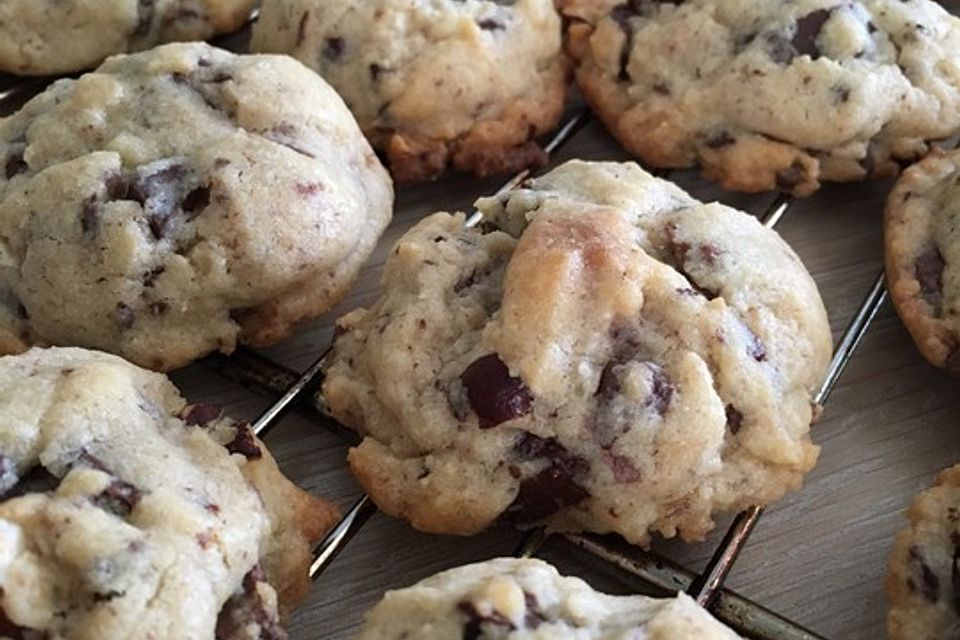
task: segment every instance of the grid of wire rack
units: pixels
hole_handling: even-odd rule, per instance
[[[535,556],[551,536],[562,539],[574,548],[662,592],[685,591],[720,619],[747,636],[761,640],[826,640],[821,636],[753,601],[725,588],[725,581],[763,514],[763,508],[754,507],[736,515],[704,568],[697,573],[655,552],[631,546],[629,554],[597,535],[573,533],[546,533],[542,528],[518,533],[517,556]],[[319,389],[322,383],[324,359],[330,348],[302,372],[298,373],[251,350],[242,347],[229,357],[215,354],[207,358],[206,364],[226,378],[276,399],[253,423],[253,431],[265,439],[289,410],[297,408],[318,424],[351,442],[357,437],[327,413]],[[846,367],[887,296],[882,270],[863,294],[863,298],[837,345],[825,379],[814,398],[815,404],[824,407]],[[361,529],[377,508],[364,494],[350,507],[336,526],[317,546],[309,571],[311,577],[316,578],[335,561],[336,557]],[[0,79],[0,114],[10,113],[24,101],[44,88],[53,78],[20,79],[8,76]],[[551,155],[565,146],[592,117],[587,109],[571,112],[544,148]],[[775,228],[791,210],[795,200],[780,193],[759,217],[767,228]],[[531,174],[525,170],[508,180],[497,193],[517,188]],[[467,226],[476,225],[481,219],[478,211],[467,220]],[[659,177],[669,177],[670,171],[653,171]],[[255,10],[246,27],[258,18]],[[228,42],[228,37],[213,41],[217,44]]]

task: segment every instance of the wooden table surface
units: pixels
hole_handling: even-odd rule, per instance
[[[937,471],[960,461],[960,380],[924,363],[888,302],[884,304],[844,373],[812,435],[823,450],[803,489],[767,509],[726,585],[828,638],[857,640],[883,638],[885,604],[883,588],[886,560],[894,533],[906,524],[902,513],[917,492],[930,485]],[[367,609],[388,589],[405,586],[437,571],[464,563],[512,553],[521,535],[505,527],[469,539],[422,535],[403,523],[377,513],[316,583],[311,595],[289,624],[292,640],[353,638]],[[820,193],[792,205],[777,229],[799,254],[819,285],[837,340],[882,269],[882,209],[890,182],[827,186]],[[371,303],[378,294],[380,273],[389,248],[406,229],[429,212],[467,210],[475,198],[493,192],[502,180],[482,180],[452,175],[432,185],[399,189],[394,220],[345,302],[294,337],[262,353],[297,371],[307,368],[329,345],[334,318],[353,307]],[[287,475],[307,489],[348,508],[361,492],[345,467],[346,442],[295,411],[270,432],[267,441]],[[236,417],[254,419],[270,400],[216,375],[208,364],[198,363],[171,376],[191,401],[221,403]],[[587,578],[594,586],[612,592],[628,591],[618,575],[563,543],[548,541],[541,554],[566,572]],[[589,124],[555,155],[554,164],[570,158],[625,160],[624,151],[595,123]],[[760,216],[775,196],[724,193],[691,171],[676,172],[670,177],[702,201],[718,200]],[[658,539],[652,548],[696,571],[705,565],[730,519],[724,516],[708,541],[692,545]],[[946,2],[955,11],[959,2]]]

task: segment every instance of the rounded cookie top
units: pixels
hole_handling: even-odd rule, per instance
[[[960,151],[935,153],[906,171],[889,196],[885,218],[886,269],[889,288],[894,305],[921,352],[932,364],[960,372],[960,248]]]
[[[238,29],[250,14],[256,0],[69,0],[4,0],[0,5],[0,71],[26,75],[42,75],[68,73],[94,67],[110,55],[146,49],[162,42],[200,40]]]
[[[268,451],[245,424],[222,418],[214,407],[187,405],[166,377],[136,367],[115,356],[70,347],[0,357],[0,636],[82,639],[212,638],[238,640],[283,638],[277,613],[303,596],[308,585],[305,568],[312,544],[335,522],[335,509],[299,490],[281,475]]]
[[[237,342],[265,345],[287,335],[296,323],[322,313],[341,298],[390,219],[393,193],[389,178],[340,99],[320,78],[297,62],[283,56],[239,56],[202,44],[171,44],[144,53],[112,58],[94,73],[56,83],[0,125],[0,351],[12,352],[34,344],[80,345],[114,352],[146,367],[170,370],[214,350],[230,352]]]
[[[641,596],[613,596],[597,592],[581,579],[561,576],[554,567],[540,560],[500,558],[444,571],[407,588],[387,592],[383,599],[368,615],[358,640],[399,640],[406,638],[446,640],[451,638],[531,640],[535,638],[549,638],[559,640],[619,640],[627,638],[643,638],[647,640],[734,640],[740,637],[714,619],[683,593],[672,599],[657,599]]]
[[[387,154],[394,177],[406,181],[434,178],[449,166],[483,175],[514,170],[543,160],[543,153],[531,139],[554,127],[560,116],[565,94],[567,65],[561,50],[561,24],[551,0],[468,0],[455,2],[447,0],[273,0],[264,4],[253,34],[253,50],[291,54],[318,71],[342,95],[370,139]]]
[[[938,476],[935,486],[921,493],[906,512],[911,526],[898,534],[890,557],[887,580],[887,590],[889,605],[887,628],[891,640],[939,640],[956,637],[960,631],[960,464],[944,471]]]
[[[712,527],[711,512],[767,503],[798,485],[817,457],[808,435],[812,394],[821,381],[830,355],[831,336],[818,291],[795,253],[774,233],[751,217],[718,204],[701,204],[673,184],[650,176],[635,165],[573,161],[509,194],[478,203],[498,232],[464,228],[464,215],[437,214],[422,221],[397,243],[386,266],[383,296],[373,306],[341,317],[323,394],[334,415],[366,437],[349,455],[351,468],[380,507],[426,531],[471,534],[501,519],[521,524],[544,521],[559,530],[615,531],[632,542],[647,542],[649,530],[697,539]]]
[[[799,2],[726,0],[687,0],[683,2],[592,2],[562,0],[562,11],[576,19],[569,32],[569,49],[577,61],[577,81],[599,116],[626,148],[652,165],[670,167],[701,165],[706,175],[728,188],[749,191],[779,189],[803,196],[817,190],[820,180],[847,181],[898,171],[898,162],[923,155],[930,140],[946,138],[960,132],[960,21],[932,0],[803,0]]]

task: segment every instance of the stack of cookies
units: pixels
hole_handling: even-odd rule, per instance
[[[216,352],[276,344],[344,299],[391,220],[396,183],[432,181],[452,170],[484,176],[541,168],[549,161],[539,142],[559,124],[573,86],[614,137],[648,168],[698,167],[725,189],[810,195],[823,184],[901,175],[886,213],[887,271],[892,299],[924,357],[937,366],[960,371],[960,153],[940,150],[936,142],[960,134],[960,21],[930,0],[654,1],[646,0],[262,0],[247,54],[237,55],[199,41],[238,30],[252,14],[253,0],[9,0],[0,3],[0,70],[23,76],[89,72],[51,85],[0,122],[0,351],[0,525],[0,639],[263,640],[283,639],[286,616],[306,596],[311,549],[337,520],[337,509],[288,482],[252,429],[210,405],[189,405],[163,374]],[[820,452],[809,436],[832,351],[831,329],[817,286],[791,246],[754,217],[718,203],[704,203],[635,164],[573,160],[476,204],[484,222],[468,225],[465,213],[435,213],[412,225],[389,250],[378,300],[340,316],[321,394],[332,416],[362,438],[347,458],[352,472],[381,510],[429,533],[472,535],[501,523],[551,531],[612,533],[643,547],[656,535],[701,541],[714,527],[714,516],[774,502],[800,487]],[[539,561],[501,558],[448,571],[386,596],[369,614],[360,639],[703,639],[739,637],[686,597],[607,596]],[[947,639],[957,634],[960,498],[955,468],[918,499],[891,558],[889,630],[894,639]]]

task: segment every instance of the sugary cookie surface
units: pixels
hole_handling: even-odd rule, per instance
[[[561,22],[550,0],[366,0],[272,0],[263,4],[261,16],[254,28],[252,49],[259,51],[291,54],[318,71],[344,98],[369,138],[387,153],[394,177],[405,181],[426,179],[438,176],[448,165],[483,175],[510,171],[543,161],[543,153],[531,139],[553,128],[562,113],[568,67],[561,51]]]
[[[796,255],[778,236],[751,217],[718,204],[702,204],[669,182],[654,178],[635,165],[573,161],[503,197],[479,202],[487,220],[503,231],[464,229],[464,215],[435,214],[418,224],[397,243],[386,265],[383,296],[371,307],[341,317],[323,394],[335,416],[366,437],[348,456],[352,469],[380,508],[426,531],[471,534],[501,519],[523,525],[546,520],[553,529],[616,532],[633,542],[646,543],[649,530],[695,540],[712,528],[711,512],[766,503],[799,486],[818,455],[808,436],[812,393],[821,382],[830,353],[830,331],[817,289]]]
[[[254,0],[5,0],[0,5],[0,71],[25,75],[42,75],[66,73],[88,69],[97,65],[110,55],[147,49],[159,43],[174,41],[205,40],[215,35],[236,30],[244,23],[254,6]]]
[[[940,152],[932,155],[906,171],[889,197],[885,220],[886,264],[890,293],[898,312],[921,352],[932,364],[960,372],[960,248],[960,152]]]
[[[229,352],[240,342],[263,345],[285,337],[298,322],[322,313],[342,297],[391,217],[392,183],[339,97],[313,72],[285,56],[239,56],[202,44],[172,44],[139,54],[112,58],[99,69],[76,80],[60,80],[0,124],[0,352],[18,352],[33,344],[78,345],[117,353],[141,365],[162,370],[179,367],[213,350]]]
[[[426,640],[533,640],[537,639],[576,640],[735,640],[740,637],[715,620],[684,594],[672,599],[657,599],[640,596],[612,596],[597,592],[581,579],[561,576],[553,566],[539,560],[502,558],[445,571],[407,588],[389,592],[369,614],[358,640],[399,640],[407,638]]]
[[[136,367],[114,356],[77,349],[35,349],[25,354],[0,358],[0,637],[59,640],[145,640],[163,638],[210,640],[271,640],[285,638],[279,614],[305,595],[310,545],[331,526],[337,514],[331,506],[300,491],[281,475],[265,446],[251,434],[249,425],[221,417],[214,407],[187,405],[166,377]]]
[[[898,534],[891,554],[887,582],[887,590],[890,607],[887,620],[888,632],[891,640],[942,640],[956,637],[960,632],[960,465],[941,472],[935,486],[921,493],[906,512],[911,526]]]
[[[705,173],[727,188],[753,191],[778,189],[805,196],[818,188],[820,181],[846,181],[897,172],[899,163],[924,155],[929,141],[950,137],[960,131],[960,20],[931,0],[797,0],[688,0],[680,2],[562,0],[560,9],[573,19],[568,48],[577,61],[577,82],[603,121],[626,148],[650,164],[668,167],[702,166]]]

